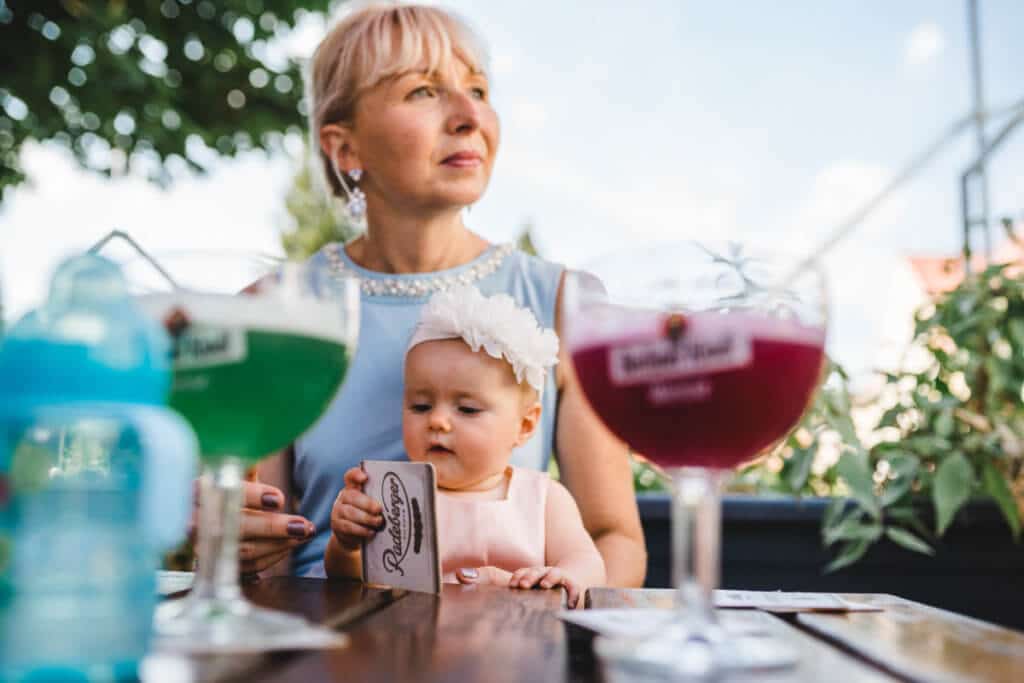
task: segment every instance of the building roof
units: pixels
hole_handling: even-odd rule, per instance
[[[961,283],[964,277],[964,259],[962,253],[954,256],[910,256],[908,260],[916,276],[929,296],[933,296],[953,290]],[[971,271],[977,273],[992,264],[1018,263],[1024,265],[1024,243],[1007,240],[994,250],[991,261],[980,254],[973,255],[971,259]]]

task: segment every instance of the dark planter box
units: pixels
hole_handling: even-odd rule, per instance
[[[857,564],[829,575],[822,570],[833,557],[821,544],[821,521],[828,499],[802,499],[726,496],[723,502],[722,588],[757,590],[888,593],[1018,629],[1024,630],[1024,544],[1016,544],[995,504],[972,503],[965,507],[941,541],[934,545],[937,554],[931,557],[914,553],[885,540],[876,544]],[[671,587],[670,510],[668,494],[641,494],[638,500],[648,551],[647,587]]]

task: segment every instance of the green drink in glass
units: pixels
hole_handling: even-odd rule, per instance
[[[95,247],[120,236],[144,256],[121,265],[146,313],[161,321],[174,338],[173,381],[169,404],[186,418],[199,438],[202,466],[199,489],[198,570],[189,596],[162,604],[156,613],[156,651],[182,653],[249,651],[281,647],[284,642],[312,645],[329,637],[331,645],[344,637],[315,629],[301,617],[254,606],[242,597],[239,582],[238,545],[245,469],[292,442],[316,422],[339,390],[356,347],[359,318],[359,283],[355,278],[336,276],[325,263],[283,263],[236,253],[187,252],[151,258],[124,234],[115,234]]]
[[[303,302],[286,320],[279,317],[276,303],[264,301],[262,297],[224,297],[216,295],[165,294],[146,297],[142,301],[151,313],[177,330],[174,342],[174,372],[170,405],[187,419],[198,436],[203,459],[211,462],[233,457],[250,465],[281,449],[306,430],[326,408],[340,386],[350,361],[350,341],[332,303]]]

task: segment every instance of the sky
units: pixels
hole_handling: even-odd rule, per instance
[[[810,251],[971,106],[965,0],[860,0],[795,0],[788,2],[661,0],[567,2],[454,0],[443,4],[460,12],[482,33],[491,50],[493,99],[502,121],[502,147],[489,191],[467,216],[467,224],[492,241],[510,241],[529,223],[542,255],[572,267],[629,245],[693,237],[769,241],[797,254]],[[151,250],[233,247],[279,253],[279,233],[289,225],[282,198],[300,159],[252,154],[220,163],[210,176],[181,179],[167,192],[133,176],[109,181],[78,170],[59,149],[31,144],[22,157],[33,182],[14,191],[0,209],[0,280],[9,318],[40,302],[50,272],[61,257],[88,246],[114,227],[129,231]],[[954,253],[961,245],[958,176],[974,154],[974,137],[964,134],[825,257],[831,307],[829,352],[859,377],[897,362],[911,334],[911,314],[923,296],[906,262],[908,255]],[[1024,3],[1014,0],[980,0],[985,98],[995,108],[1024,98]],[[1024,132],[1018,130],[990,166],[991,213],[1024,219]],[[323,30],[323,22],[310,17],[281,47],[299,57],[310,54]]]

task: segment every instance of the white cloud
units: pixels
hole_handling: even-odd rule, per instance
[[[939,55],[945,48],[945,37],[943,31],[936,23],[922,23],[913,29],[906,40],[905,55],[905,63],[910,66],[919,66],[931,61]]]
[[[500,163],[500,172],[536,188],[537,192],[556,196],[559,205],[577,215],[579,224],[604,225],[620,240],[624,231],[634,243],[733,234],[737,227],[737,191],[731,187],[702,187],[692,176],[656,172],[647,177],[634,174],[618,177],[609,173],[597,176],[567,161],[522,151],[522,147],[505,149]],[[592,231],[585,241],[574,235],[571,250],[557,256],[582,263],[611,247],[596,239]],[[551,229],[564,234],[563,225]]]
[[[542,128],[548,122],[548,110],[546,106],[540,102],[532,100],[523,99],[519,99],[512,102],[508,109],[511,122],[528,131],[536,131]]]
[[[913,218],[913,203],[907,188],[895,192],[837,245],[824,256],[823,261],[831,305],[829,351],[857,380],[860,387],[875,369],[893,367],[898,364],[912,333],[912,312],[922,301],[922,293],[903,254],[896,246],[897,236]],[[801,254],[808,253],[827,239],[891,179],[892,171],[884,166],[856,160],[844,160],[829,164],[816,174],[805,197],[776,229],[786,236],[787,250]]]
[[[861,209],[892,177],[892,171],[880,165],[853,160],[844,160],[830,164],[815,175],[810,191],[781,228],[801,242],[820,241],[826,239],[857,211]],[[908,201],[904,192],[898,191],[886,199],[847,239],[860,242],[869,241],[883,231],[895,230],[907,218],[909,211]]]

